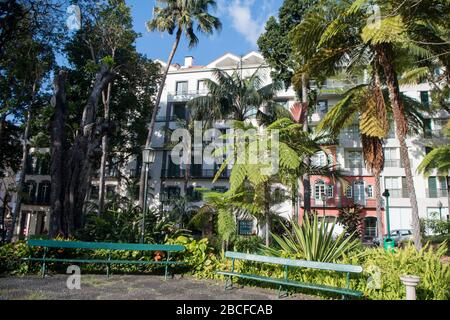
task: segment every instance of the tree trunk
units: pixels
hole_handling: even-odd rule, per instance
[[[99,210],[98,214],[101,215],[104,213],[105,193],[106,168],[106,164],[108,155],[108,132],[106,131],[102,138],[102,155],[100,167],[99,188],[99,201],[98,206]],[[109,127],[110,117],[110,101],[112,85],[113,84],[109,83],[106,94],[103,93],[104,118],[108,127]]]
[[[54,238],[62,233],[62,223],[64,192],[64,160],[66,137],[65,127],[67,112],[67,106],[65,86],[66,77],[67,73],[64,71],[60,71],[54,80],[54,95],[52,99],[52,105],[54,109],[54,113],[51,126],[51,192],[50,196],[51,200],[50,217],[49,237]]]
[[[21,204],[22,198],[22,193],[24,189],[25,180],[26,176],[27,165],[27,161],[29,150],[29,142],[31,123],[32,107],[34,100],[35,85],[33,91],[33,100],[27,113],[25,127],[22,139],[23,146],[22,147],[22,157],[19,176],[17,183],[17,193],[16,198],[15,205],[12,212],[12,221],[11,230],[7,233],[6,240],[7,242],[11,242],[15,231],[17,219],[20,213]]]
[[[417,200],[415,190],[408,149],[406,142],[407,130],[407,121],[405,115],[403,103],[400,92],[397,76],[393,62],[392,64],[393,59],[388,55],[389,47],[385,45],[380,45],[376,47],[376,51],[381,66],[383,67],[389,92],[390,101],[392,106],[394,119],[396,126],[396,131],[400,146],[400,151],[401,159],[405,172],[406,179],[412,210],[412,222],[414,243],[417,250],[421,250],[422,246],[420,231],[420,221]]]
[[[150,147],[151,145],[153,135],[155,126],[156,118],[160,107],[160,103],[164,89],[165,82],[172,62],[182,36],[182,29],[179,28],[176,35],[176,38],[169,56],[167,63],[166,68],[163,74],[159,88],[150,124],[147,138],[146,143],[146,147]],[[139,204],[141,208],[143,208],[144,198],[144,183],[146,178],[144,170],[141,170],[140,182],[139,199]]]
[[[377,237],[379,238],[383,236],[383,230],[382,209],[382,202],[380,174],[379,173],[375,175],[375,179],[374,194],[376,201],[376,207],[377,227]],[[381,246],[381,241],[380,244]]]
[[[3,140],[2,138],[3,132],[5,125],[6,120],[7,112],[5,112],[1,114],[0,119],[0,144]]]
[[[304,195],[304,211],[310,214],[311,210],[311,188],[310,175],[307,173],[305,173],[302,179]],[[306,82],[307,80],[306,75],[302,75],[302,100],[303,108],[307,108],[304,112],[304,116],[303,129],[304,132],[308,132],[309,128],[308,119],[308,112],[309,106],[307,106],[308,102],[308,92]],[[311,158],[309,156],[305,156],[304,162],[306,166],[310,166],[311,162]]]
[[[98,123],[96,115],[98,103],[102,92],[113,79],[115,75],[106,65],[103,65],[98,73],[87,103],[83,111],[83,115],[79,132],[69,152],[69,156],[66,162],[65,176],[64,213],[64,234],[67,236],[72,236],[75,230],[82,226],[82,217],[84,204],[92,173],[92,161],[99,152],[100,139],[97,137],[103,133],[96,132],[102,127]]]

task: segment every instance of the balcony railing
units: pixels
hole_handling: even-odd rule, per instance
[[[409,198],[409,194],[407,189],[403,188],[401,189],[389,189],[390,197],[393,198]]]
[[[402,168],[401,161],[400,159],[386,159],[385,162],[384,166],[387,168]]]
[[[194,98],[202,96],[206,96],[209,92],[208,90],[194,90],[192,91],[182,91],[172,92],[168,93],[168,101],[188,101]]]
[[[431,189],[433,190],[427,189],[426,192],[428,198],[444,198],[448,197],[448,190],[444,189]]]
[[[190,171],[189,173],[189,177],[193,179],[213,179],[218,171],[219,170],[208,169],[204,169],[200,171]],[[178,170],[162,170],[161,172],[161,176],[162,178],[171,179],[182,179],[186,178],[186,171],[185,169],[182,169]],[[227,170],[223,171],[219,178],[222,179],[227,179],[229,178],[231,174],[231,170]]]
[[[376,199],[369,198],[363,199],[355,199],[344,197],[340,198],[330,198],[326,199],[325,204],[321,199],[311,198],[311,206],[316,208],[318,210],[325,207],[325,209],[329,208],[341,208],[353,204],[358,204],[366,208],[376,208]]]

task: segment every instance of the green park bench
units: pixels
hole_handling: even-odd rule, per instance
[[[279,285],[278,298],[287,295],[287,292],[282,292],[283,287],[287,286],[317,290],[341,294],[343,298],[349,296],[360,297],[364,294],[360,291],[350,290],[350,273],[360,273],[364,270],[361,266],[329,263],[289,259],[249,254],[234,252],[226,252],[224,257],[231,258],[232,262],[231,271],[220,271],[216,273],[227,277],[225,285],[225,290],[229,290],[233,288],[232,277],[236,277],[251,280],[259,281]],[[310,283],[306,283],[290,280],[288,277],[288,272],[291,267],[300,268],[308,268],[313,269],[333,271],[342,273],[346,273],[346,287],[344,288],[330,286]],[[256,275],[239,273],[235,272],[235,260],[241,260],[278,265],[284,266],[284,277],[283,279],[260,276]]]
[[[107,264],[107,276],[109,276],[109,266],[113,264],[123,264],[146,265],[152,264],[164,266],[165,268],[165,278],[167,279],[169,266],[181,265],[185,263],[170,260],[170,254],[173,252],[180,252],[185,250],[185,246],[179,245],[141,244],[117,243],[85,242],[62,241],[46,240],[28,240],[27,244],[31,247],[40,247],[44,248],[42,257],[30,257],[23,259],[27,261],[36,261],[42,263],[42,276],[45,277],[46,265],[48,263],[79,263],[102,264]],[[47,257],[48,250],[52,248],[65,249],[82,249],[91,250],[100,249],[109,250],[108,259],[82,259],[70,258],[66,259],[56,258],[51,258]],[[111,260],[111,254],[113,250],[130,251],[157,251],[166,252],[166,259],[159,261],[133,260]]]

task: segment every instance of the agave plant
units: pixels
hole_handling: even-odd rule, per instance
[[[286,234],[281,237],[275,234],[272,234],[274,241],[281,247],[281,251],[268,247],[264,249],[265,253],[277,256],[288,255],[286,256],[299,257],[310,261],[327,262],[336,262],[342,258],[347,254],[356,250],[359,246],[359,240],[349,237],[345,237],[344,233],[340,234],[336,239],[333,235],[333,233],[336,222],[326,222],[328,221],[319,222],[318,215],[314,215],[310,218],[306,217],[301,225],[297,222],[293,222],[290,231],[285,225],[284,227]]]

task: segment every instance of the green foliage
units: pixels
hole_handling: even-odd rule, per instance
[[[242,236],[237,236],[233,241],[233,250],[237,252],[251,253],[258,253],[262,249],[264,242],[262,238],[258,236],[248,236],[250,237]]]
[[[341,259],[345,255],[351,252],[355,252],[359,246],[359,241],[349,237],[345,238],[344,234],[339,235],[336,239],[333,239],[333,233],[336,222],[331,223],[327,221],[323,221],[319,224],[319,219],[317,215],[313,215],[313,217],[305,217],[301,225],[297,222],[292,222],[292,231],[285,228],[287,235],[281,237],[273,233],[272,235],[275,241],[280,247],[282,251],[271,248],[264,249],[267,253],[280,256],[280,255],[287,254],[291,256],[313,261],[328,262],[335,262]]]
[[[348,206],[339,210],[339,214],[337,222],[343,225],[345,229],[345,233],[346,237],[353,237],[356,239],[360,239],[362,231],[362,221],[361,212],[362,208],[360,205],[354,204],[355,205]]]
[[[439,213],[435,212],[431,218],[427,219],[421,219],[421,229],[423,235],[427,234],[425,233],[430,233],[436,235],[440,235],[449,234],[450,230],[450,221],[446,220],[443,220],[439,219]]]
[[[84,241],[120,242],[129,243],[139,243],[141,238],[142,210],[137,206],[133,206],[132,201],[121,205],[115,203],[111,204],[109,209],[103,215],[99,216],[96,212],[87,214],[84,228],[78,231],[77,238]],[[169,238],[179,236],[187,233],[189,231],[178,228],[174,221],[170,219],[167,213],[148,212],[145,221],[145,234],[144,239],[145,243],[165,243]]]
[[[216,2],[213,0],[189,0],[185,1],[171,0],[166,0],[163,5],[159,4],[154,7],[154,18],[147,23],[147,28],[151,31],[167,32],[171,35],[176,31],[185,32],[189,45],[191,48],[196,46],[199,40],[194,32],[196,30],[206,34],[211,34],[216,30],[221,30],[222,24],[218,18],[209,14],[209,10],[216,7]]]
[[[375,266],[381,273],[381,287],[378,289],[365,288],[366,295],[371,299],[401,300],[405,299],[405,288],[400,280],[400,276],[405,275],[415,275],[420,277],[420,282],[417,288],[417,295],[419,300],[448,300],[450,297],[450,269],[448,263],[444,263],[440,261],[447,249],[445,245],[441,245],[435,253],[428,245],[419,251],[410,245],[401,250],[397,250],[391,254],[387,253],[382,249],[367,249],[362,260],[363,268],[367,271],[371,266]]]
[[[216,277],[215,271],[219,270],[221,266],[219,258],[214,254],[213,250],[209,245],[208,239],[195,240],[192,238],[184,236],[179,237],[168,241],[168,244],[178,244],[186,247],[186,251],[178,254],[189,267],[189,271],[198,278],[209,279]]]
[[[29,271],[28,264],[20,259],[24,258],[29,257],[32,252],[31,248],[26,245],[26,242],[22,241],[18,241],[20,242],[6,244],[0,247],[0,274],[12,274],[10,275],[24,274]]]

